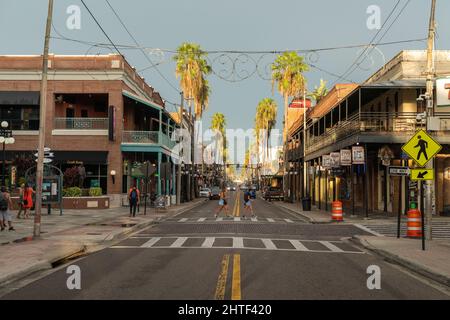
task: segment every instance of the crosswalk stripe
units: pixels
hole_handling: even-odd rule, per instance
[[[202,222],[206,220],[206,218],[200,218],[196,221],[201,222]]]
[[[156,238],[151,238],[151,239],[140,246],[142,248],[147,248],[151,247],[162,238],[158,237],[154,237]]]
[[[267,218],[267,221],[270,222],[274,222],[275,220],[271,218]]]
[[[261,239],[261,240],[266,248],[269,249],[276,250],[277,248],[273,242],[269,239]]]
[[[213,246],[215,239],[214,237],[207,237],[206,239],[205,237],[204,243],[203,241],[202,247],[207,248],[211,248]]]
[[[343,250],[331,243],[327,241],[319,241],[319,243],[320,243],[329,249],[334,252],[342,252],[345,250]]]
[[[234,221],[241,221],[241,218],[239,217],[234,217]]]
[[[251,220],[252,221],[256,222],[257,220],[257,218],[256,217],[252,217]]]
[[[244,248],[243,239],[244,238],[238,237],[233,237],[233,248]]]
[[[285,221],[289,223],[293,223],[293,221],[289,219],[284,219]]]
[[[289,241],[296,250],[301,251],[309,251],[309,249],[304,246],[299,240],[289,240]]]
[[[186,237],[181,237],[177,238],[175,242],[171,245],[169,246],[173,248],[181,247],[188,238]]]
[[[223,218],[222,217],[218,217],[217,219],[216,217],[216,221],[223,221]]]
[[[180,222],[185,222],[189,219],[187,218],[183,218],[178,221]]]

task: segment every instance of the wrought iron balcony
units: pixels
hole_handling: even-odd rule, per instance
[[[173,148],[177,142],[171,140],[166,134],[162,133],[160,135],[159,131],[123,131],[122,143],[133,144],[143,144],[160,145],[165,146],[169,148]]]

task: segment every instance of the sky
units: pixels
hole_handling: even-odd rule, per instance
[[[153,49],[175,50],[184,41],[199,43],[205,51],[275,51],[296,49],[305,50],[363,44],[375,43],[385,33],[380,43],[426,38],[427,34],[431,0],[276,0],[151,0],[108,0],[141,47],[147,48],[153,62],[158,64],[159,74],[138,49],[120,49],[130,64],[139,70],[148,68],[140,74],[168,101],[180,103],[179,84],[175,76],[175,64],[172,59],[173,53]],[[222,112],[226,116],[228,128],[252,128],[256,106],[261,99],[272,96],[278,103],[278,128],[282,122],[283,100],[279,93],[271,89],[270,74],[263,72],[275,58],[274,54],[229,55],[209,54],[215,74],[209,76],[212,91],[208,110],[204,114],[205,125],[209,126],[213,112]],[[344,80],[330,74],[342,76],[365,49],[354,48],[314,52],[306,54],[306,61],[321,69],[312,68],[305,74],[309,91],[318,85],[321,78],[327,81],[329,88],[334,82],[363,81],[367,78],[402,49],[426,49],[426,41],[418,41],[379,46]],[[0,0],[0,54],[42,54],[47,10],[47,0]],[[108,43],[107,39],[79,0],[55,0],[53,37],[63,36],[67,38],[98,43]],[[105,31],[115,44],[135,45],[107,4],[106,0],[84,0],[87,5]],[[450,12],[450,0],[437,0],[437,49],[450,49],[450,19],[444,14]],[[50,52],[57,54],[105,54],[112,50],[51,38]],[[66,23],[71,14],[66,12],[71,4],[81,8],[80,29],[69,29]],[[262,77],[256,72],[245,80],[238,81],[236,76],[229,81],[221,79],[234,70],[229,65],[220,63],[235,61],[237,74],[246,77],[245,70],[251,73],[257,64]],[[369,6],[377,6],[380,10],[380,30],[367,27],[367,22],[373,22],[373,11],[367,13]],[[171,112],[175,108],[167,103],[167,107]]]

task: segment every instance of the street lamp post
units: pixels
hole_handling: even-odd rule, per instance
[[[9,129],[8,130],[9,124],[6,120],[1,122],[0,135],[0,141],[3,145],[3,149],[2,172],[2,186],[6,186],[5,172],[6,162],[6,158],[5,145],[8,144],[12,144],[16,141],[15,140],[12,136],[12,131],[13,130]]]

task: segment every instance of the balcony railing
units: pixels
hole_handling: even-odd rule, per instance
[[[177,142],[175,141],[171,141],[167,135],[162,133],[160,135],[159,131],[123,131],[122,143],[139,144],[146,144],[163,145],[172,149]]]
[[[71,130],[108,130],[108,118],[54,118],[54,129]]]
[[[310,137],[307,141],[307,153],[312,152],[326,146],[333,144],[342,139],[358,133],[383,133],[410,134],[421,128],[426,126],[416,120],[417,113],[413,112],[407,113],[403,113],[371,112],[363,113],[353,115],[346,120],[340,122],[331,128],[327,128],[323,135]],[[441,130],[444,127],[441,119]]]

